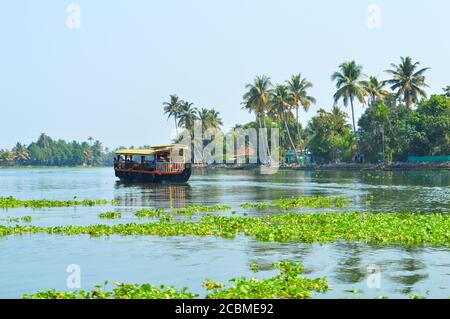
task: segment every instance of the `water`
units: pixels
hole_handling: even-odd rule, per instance
[[[90,289],[106,280],[112,282],[167,284],[181,288],[186,286],[203,297],[202,283],[206,278],[224,282],[231,278],[242,276],[267,277],[276,274],[270,267],[271,263],[282,260],[300,261],[305,265],[305,275],[313,278],[326,275],[333,290],[316,296],[324,298],[343,298],[387,296],[401,298],[416,294],[437,298],[450,298],[450,250],[445,248],[408,248],[400,246],[376,247],[364,244],[339,242],[327,245],[288,243],[264,243],[242,235],[234,239],[185,237],[115,236],[96,238],[85,236],[67,236],[36,234],[0,238],[0,297],[17,298],[23,294],[54,288],[66,291],[67,267],[70,263],[80,265],[82,289]],[[280,197],[321,195],[326,196],[346,196],[350,198],[350,206],[341,210],[349,211],[397,212],[401,211],[450,212],[450,171],[370,172],[325,172],[281,171],[275,175],[262,175],[253,171],[216,170],[195,172],[187,185],[128,185],[117,183],[112,169],[0,169],[0,196],[12,196],[22,199],[85,199],[115,199],[120,201],[119,207],[106,206],[58,208],[33,210],[20,208],[0,211],[0,219],[10,217],[33,216],[32,224],[42,226],[67,225],[83,225],[103,223],[149,222],[133,217],[133,211],[143,207],[184,207],[190,204],[225,204],[233,206],[238,216],[243,214],[240,204],[247,202],[267,202]],[[367,268],[375,264],[381,271],[380,289],[367,284]],[[110,210],[122,211],[122,220],[99,220],[98,214]],[[244,210],[251,216],[265,216],[275,212],[265,209]],[[257,263],[262,271],[256,274],[248,270],[251,263]],[[298,209],[298,213],[318,211],[313,209]],[[367,205],[366,200],[373,196],[371,204]],[[357,295],[347,291],[358,290]],[[2,225],[13,225],[3,221]]]

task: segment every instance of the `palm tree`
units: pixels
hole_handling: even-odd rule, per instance
[[[209,126],[216,129],[217,129],[224,124],[223,123],[222,120],[220,116],[220,112],[217,112],[214,108],[209,110],[208,111],[208,118]]]
[[[264,75],[262,76],[258,76],[254,79],[254,83],[246,85],[247,92],[243,95],[243,107],[249,111],[255,113],[257,122],[259,123],[259,127],[265,127],[264,116],[268,109],[270,104],[271,90],[271,82],[269,77]]]
[[[378,100],[383,101],[385,97],[389,95],[389,93],[385,88],[385,81],[379,81],[377,77],[375,76],[371,76],[368,81],[362,81],[362,84],[364,88],[367,92],[369,96],[368,99],[368,104],[371,105],[376,101]]]
[[[205,128],[208,128],[209,126],[209,110],[204,108],[202,108],[202,109],[198,111],[198,116],[197,114],[198,119],[202,122],[202,126]]]
[[[284,122],[285,128],[289,138],[292,147],[295,154],[296,161],[298,162],[297,152],[290,133],[288,125],[288,118],[292,116],[293,98],[290,94],[287,87],[284,85],[276,85],[272,93],[272,101],[271,105],[272,109],[272,112],[279,120]]]
[[[417,70],[420,63],[418,62],[413,63],[411,57],[401,58],[401,62],[399,65],[391,64],[392,70],[386,70],[386,72],[393,75],[392,79],[386,81],[386,83],[390,84],[393,91],[396,91],[396,99],[401,97],[408,107],[410,107],[419,100],[419,97],[426,97],[427,95],[423,88],[428,87],[428,86],[425,82],[425,77],[423,74],[430,68],[424,68]]]
[[[362,67],[363,66],[357,65],[355,61],[352,61],[343,63],[339,66],[339,72],[335,72],[331,77],[332,81],[336,81],[337,92],[334,95],[335,104],[341,99],[343,99],[344,106],[348,107],[349,101],[351,106],[353,126],[353,130],[356,137],[356,129],[354,113],[354,103],[355,97],[361,104],[365,105],[365,97],[368,93],[364,88],[361,80],[363,76]]]
[[[183,127],[189,131],[193,128],[195,120],[199,119],[198,118],[197,115],[198,111],[197,108],[193,107],[193,103],[188,102],[184,101],[181,101],[180,104],[178,119],[178,125],[179,127]]]
[[[266,127],[265,120],[265,115],[270,107],[271,99],[271,87],[272,85],[269,77],[264,75],[262,76],[258,76],[254,79],[254,83],[246,85],[247,92],[243,95],[243,108],[251,112],[255,113],[256,117],[256,121],[261,129]],[[264,148],[263,153],[270,159],[269,151],[269,147],[267,139],[263,138],[264,140],[262,144]]]
[[[219,128],[223,123],[222,124],[222,120],[220,117],[220,112],[218,112],[214,109],[208,109],[202,108],[198,113],[198,119],[202,121],[202,124],[205,129],[212,128]]]
[[[443,89],[444,92],[443,96],[449,98],[450,98],[450,85],[448,85],[444,88]]]
[[[173,116],[175,123],[176,133],[178,136],[178,125],[177,120],[179,116],[181,102],[178,96],[174,94],[175,95],[170,95],[170,101],[168,102],[164,102],[163,104],[164,110],[164,114],[168,114],[168,119]]]
[[[307,92],[308,89],[313,87],[313,84],[306,79],[301,77],[301,74],[291,76],[291,80],[287,81],[287,86],[288,90],[292,97],[293,104],[291,105],[295,108],[296,112],[297,132],[297,136],[300,137],[300,127],[298,114],[299,106],[301,105],[304,111],[307,112],[312,104],[316,104],[316,99],[313,97],[308,95]]]
[[[15,157],[13,153],[8,150],[0,150],[0,164],[7,166],[9,162],[13,161]]]
[[[26,161],[30,159],[30,155],[28,149],[23,145],[18,142],[12,150],[13,154],[13,159],[20,164],[24,164]]]

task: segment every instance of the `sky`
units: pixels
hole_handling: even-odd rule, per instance
[[[281,83],[299,72],[315,85],[309,92],[318,100],[308,113],[299,113],[303,124],[321,108],[331,110],[336,85],[329,79],[340,63],[353,59],[364,67],[364,73],[385,78],[391,63],[399,63],[401,56],[409,56],[431,69],[426,73],[430,93],[441,93],[441,88],[450,84],[450,18],[450,0],[416,1],[412,0],[380,1],[348,0],[343,1],[327,0],[225,0],[220,1],[202,0],[127,1],[81,0],[19,0],[3,2],[0,13],[0,148],[10,148],[18,141],[29,144],[43,132],[57,139],[85,141],[90,135],[108,147],[148,145],[170,142],[174,129],[173,119],[168,121],[162,110],[162,103],[175,93],[199,107],[214,108],[222,115],[225,129],[253,120],[254,116],[240,109],[246,83],[251,83],[256,75],[268,75],[274,83]],[[357,118],[363,111],[362,106],[356,105]]]

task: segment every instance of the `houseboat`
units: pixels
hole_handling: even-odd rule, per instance
[[[115,174],[121,181],[132,182],[157,183],[167,182],[168,183],[184,183],[189,180],[191,173],[191,163],[187,160],[189,151],[187,146],[179,144],[169,144],[165,145],[153,146],[147,149],[120,149],[115,152],[114,164]]]

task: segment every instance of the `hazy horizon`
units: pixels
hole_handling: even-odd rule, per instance
[[[424,67],[432,67],[426,74],[429,94],[439,94],[450,81],[446,74],[450,69],[450,41],[445,40],[450,26],[450,2],[442,0],[424,2],[414,1],[294,1],[231,1],[213,2],[204,0],[151,2],[143,1],[66,1],[29,1],[5,2],[0,15],[1,37],[3,41],[0,63],[0,103],[2,118],[0,148],[10,148],[18,141],[29,144],[43,132],[54,138],[83,141],[91,136],[109,147],[168,143],[175,125],[163,114],[162,103],[175,93],[199,107],[214,108],[221,113],[225,129],[254,120],[254,116],[240,107],[246,84],[252,82],[255,76],[265,74],[275,83],[285,81],[293,74],[300,73],[315,85],[309,92],[318,100],[308,113],[300,112],[302,125],[321,108],[331,110],[335,85],[329,78],[341,62],[353,59],[364,67],[364,74],[386,78],[384,71],[393,63],[399,63],[401,56],[410,56]],[[80,7],[80,28],[69,28],[66,20],[71,14],[65,11],[72,2]],[[368,8],[370,4],[377,4],[381,10],[379,28],[368,28]],[[362,109],[358,103],[355,107],[357,117],[361,115]],[[339,104],[349,115],[351,110]]]

